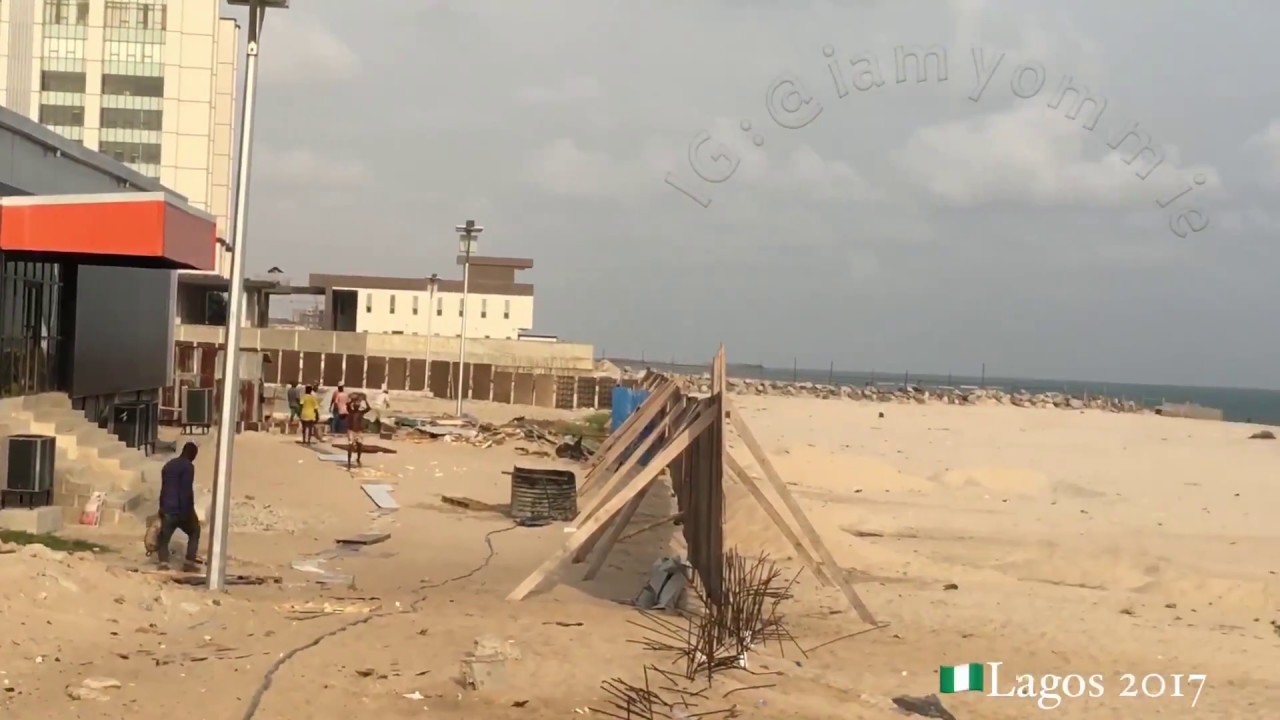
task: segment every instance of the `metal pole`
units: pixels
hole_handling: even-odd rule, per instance
[[[462,307],[462,325],[459,344],[459,368],[456,389],[456,416],[461,416],[463,408],[463,379],[465,375],[465,356],[468,316],[469,268],[473,239],[469,228],[465,235],[466,243],[464,263]]]
[[[227,318],[213,490],[214,502],[212,514],[208,564],[208,589],[216,591],[225,591],[227,552],[233,447],[239,406],[238,375],[241,316],[243,304],[250,180],[250,170],[260,34],[266,8],[254,1],[250,6],[249,28],[245,72],[245,93],[241,119],[237,169],[236,212],[234,220],[231,271],[227,308]]]
[[[429,280],[429,298],[426,351],[427,360],[426,369],[426,389],[429,394],[431,391],[430,377],[431,367],[432,324],[435,311],[435,295],[437,279],[434,274]]]

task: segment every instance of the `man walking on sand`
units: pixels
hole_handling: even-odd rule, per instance
[[[356,465],[362,465],[362,446],[364,418],[370,407],[364,393],[353,393],[349,400],[347,420],[348,460],[348,469],[351,469],[351,461],[354,455]]]
[[[169,570],[170,543],[176,530],[182,530],[187,537],[187,544],[183,569],[188,572],[199,572],[197,557],[201,532],[200,523],[195,506],[194,483],[195,474],[194,461],[198,453],[198,448],[193,442],[186,442],[179,456],[168,461],[161,469],[161,485],[159,503],[161,525],[157,541],[157,551],[160,570]]]
[[[297,381],[294,381],[289,384],[286,397],[290,412],[288,423],[291,424],[295,420],[301,420],[301,396]]]

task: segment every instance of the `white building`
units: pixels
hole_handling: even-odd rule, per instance
[[[227,238],[231,199],[233,122],[239,25],[234,19],[220,18],[220,0],[0,0],[0,104],[46,125],[62,135],[120,161],[185,196],[191,204],[216,216],[219,240]],[[229,254],[223,241],[217,259],[217,274],[229,275]]]
[[[309,285],[323,290],[325,295],[324,328],[331,330],[412,335],[462,336],[463,281],[458,279],[404,278],[369,276],[312,274]],[[534,285],[515,282],[515,271],[531,269],[534,263],[531,259],[472,256],[471,262],[466,334],[468,338],[517,339],[520,333],[533,327],[534,311]]]

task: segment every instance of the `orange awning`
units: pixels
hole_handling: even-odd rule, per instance
[[[173,269],[213,270],[215,266],[216,224],[214,217],[163,192],[128,192],[104,194],[27,196],[0,197],[0,250],[84,256],[81,262]]]

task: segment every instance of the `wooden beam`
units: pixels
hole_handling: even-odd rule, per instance
[[[745,487],[792,547],[802,561],[821,582],[830,586],[836,585],[827,569],[819,562],[805,545],[790,523],[785,518],[774,502],[764,491],[759,481],[737,462],[727,451],[724,456],[724,461],[732,477]]]
[[[611,433],[593,456],[593,462],[578,489],[580,496],[593,485],[601,473],[607,471],[636,440],[653,420],[667,405],[678,389],[675,383],[668,382],[647,397],[640,407],[636,409],[616,432]]]
[[[643,501],[653,487],[652,482],[624,506],[622,510],[612,522],[599,544],[598,548],[594,553],[591,562],[583,576],[584,581],[593,580],[603,566],[614,546],[618,541],[622,533],[626,530]]]
[[[644,468],[583,527],[579,527],[564,546],[548,559],[508,595],[507,601],[519,601],[531,592],[585,542],[619,512],[622,507],[654,481],[662,469],[686,449],[691,441],[707,429],[715,419],[715,413],[703,411],[693,423],[671,439],[658,453],[650,464]]]
[[[878,622],[844,576],[843,572],[814,527],[798,504],[736,408],[732,403],[726,403],[730,422],[763,472],[767,481],[792,515],[800,531],[817,553],[820,560],[830,568],[832,578],[863,622],[874,626]]]
[[[585,508],[581,508],[573,523],[575,527],[579,527],[593,516],[600,506],[604,504],[617,488],[626,482],[629,475],[643,456],[649,452],[651,447],[661,444],[668,432],[677,432],[682,429],[694,415],[699,406],[696,401],[685,400],[685,405],[676,411],[668,413],[659,426],[637,446],[635,450],[623,463],[612,477],[594,495],[587,499]],[[574,555],[573,563],[582,563],[593,548],[600,536],[589,539]],[[658,468],[659,472],[666,468]]]

